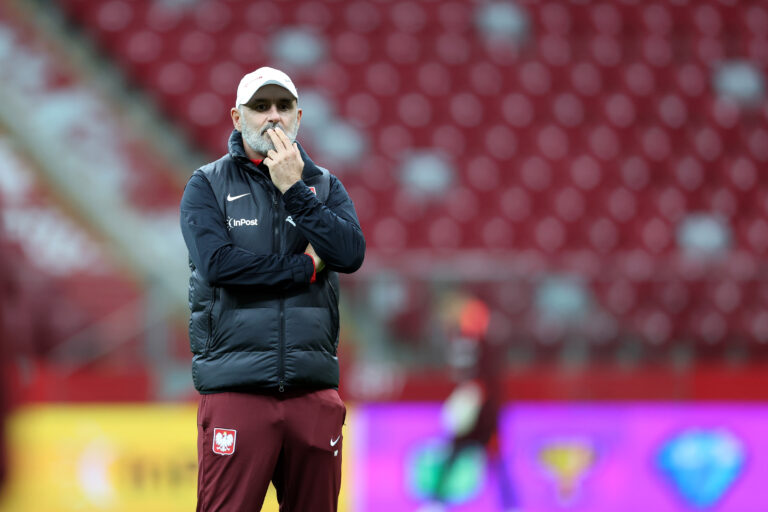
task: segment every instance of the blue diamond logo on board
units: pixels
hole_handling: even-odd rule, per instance
[[[724,429],[688,429],[666,441],[657,455],[657,464],[663,475],[671,482],[678,493],[688,504],[701,508],[710,507],[716,504],[733,485],[741,474],[746,457],[743,443],[732,433]]]

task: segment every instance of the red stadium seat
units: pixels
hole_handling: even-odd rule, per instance
[[[550,160],[557,161],[564,159],[569,153],[569,140],[568,133],[564,130],[555,125],[547,125],[540,129],[537,134],[537,145],[540,153],[546,158]]]
[[[554,211],[561,220],[571,224],[582,219],[586,208],[586,203],[583,194],[575,188],[571,187],[564,187],[555,193],[553,203]]]
[[[381,248],[385,252],[397,252],[403,249],[409,244],[408,233],[402,222],[392,217],[383,217],[376,221],[372,230],[372,240],[376,246]]]
[[[641,43],[642,50],[641,54],[645,62],[655,68],[667,68],[672,64],[673,58],[673,51],[672,44],[670,39],[656,34],[644,37]]]
[[[143,4],[147,6],[144,17],[144,23],[147,29],[161,33],[167,32],[181,27],[184,22],[184,10],[179,8],[175,8],[169,4],[161,2],[153,2],[149,3],[141,2],[134,2],[135,6]]]
[[[478,191],[497,191],[502,181],[502,172],[499,165],[495,160],[484,154],[466,160],[466,164],[464,172],[468,184],[474,189]]]
[[[542,60],[549,66],[561,67],[566,65],[572,60],[571,49],[571,45],[566,37],[556,34],[546,34],[541,37],[539,48]]]
[[[545,31],[555,33],[566,36],[571,32],[572,24],[571,14],[567,6],[554,2],[548,2],[542,4],[539,9],[540,23]]]
[[[756,4],[749,5],[742,9],[740,18],[741,26],[747,28],[749,32],[756,36],[768,36],[768,9],[766,6],[755,3]]]
[[[721,39],[717,37],[704,35],[694,41],[694,55],[702,64],[718,62],[724,59],[726,55],[724,45]]]
[[[704,4],[693,7],[693,20],[695,29],[703,35],[714,37],[720,36],[723,26],[723,22],[720,14],[716,8],[711,5]]]
[[[721,157],[724,150],[721,138],[718,132],[712,128],[708,127],[704,127],[691,134],[693,138],[692,143],[699,157],[705,162],[711,163]]]
[[[549,161],[539,156],[532,156],[521,162],[519,174],[520,182],[530,190],[535,191],[543,191],[549,188],[553,180],[553,173],[552,166]]]
[[[194,125],[203,126],[209,126],[216,125],[224,120],[228,119],[228,107],[232,105],[232,100],[211,92],[203,92],[192,97],[188,105],[187,115],[189,119]]]
[[[487,220],[483,225],[481,234],[483,246],[492,250],[511,250],[514,246],[514,238],[513,231],[509,223],[504,219],[500,217],[494,217]]]
[[[419,3],[410,1],[398,1],[389,7],[389,20],[396,30],[402,30],[409,33],[418,33],[424,28],[427,23],[427,14],[423,6],[423,3]]]
[[[609,254],[618,247],[619,241],[619,230],[616,223],[609,218],[601,216],[590,221],[586,226],[585,238],[587,242],[587,248],[598,254]]]
[[[532,213],[532,203],[531,194],[521,187],[510,187],[505,189],[499,197],[499,204],[501,212],[505,215],[505,217],[516,223],[527,221]]]
[[[460,223],[472,225],[482,223],[478,218],[480,207],[478,196],[469,188],[457,185],[448,188],[440,199],[440,209],[444,212],[446,217],[450,217]]]
[[[554,253],[560,250],[565,246],[567,239],[567,231],[562,221],[553,216],[547,216],[541,219],[536,219],[534,227],[534,237],[537,247],[546,253]]]
[[[152,31],[145,30],[134,33],[128,40],[125,49],[127,58],[132,62],[141,64],[155,61],[160,57],[163,50],[164,41],[158,34]]]
[[[297,24],[312,27],[318,30],[324,30],[331,26],[335,21],[336,17],[332,8],[329,4],[322,2],[304,2],[296,7],[294,22]]]
[[[515,92],[504,97],[501,103],[501,107],[504,118],[512,127],[524,128],[529,126],[533,120],[535,112],[533,102],[524,94]]]
[[[623,28],[623,22],[620,10],[614,5],[610,3],[601,3],[590,8],[590,15],[592,26],[598,34],[605,34],[613,36],[619,35]]]
[[[690,62],[684,64],[674,71],[675,75],[675,83],[680,92],[686,96],[694,98],[699,97],[707,91],[708,75],[700,65]]]
[[[401,65],[417,63],[423,61],[422,55],[423,51],[421,40],[408,30],[401,32],[392,32],[387,35],[385,45],[387,58],[393,62]]]
[[[450,217],[445,216],[432,219],[429,223],[425,234],[427,241],[429,247],[439,250],[450,249],[455,249],[459,247],[463,244],[462,231],[461,227],[457,221]]]
[[[458,1],[449,1],[447,2],[440,2],[438,8],[437,18],[443,30],[450,32],[464,32],[472,29],[472,7],[464,2]]]
[[[521,64],[518,69],[518,79],[520,84],[525,92],[530,95],[537,96],[547,95],[551,91],[552,85],[552,78],[548,67],[541,63],[536,61],[528,61]]]
[[[633,282],[625,278],[620,278],[616,279],[612,279],[604,284],[603,291],[602,306],[615,316],[620,318],[630,313],[635,307],[638,299],[638,295],[636,287]]]
[[[380,104],[373,95],[365,93],[359,93],[351,95],[347,98],[343,106],[343,113],[344,118],[349,120],[356,125],[365,128],[369,128],[375,126],[379,121],[381,117],[381,109]]]
[[[205,0],[195,9],[194,14],[195,23],[198,28],[206,32],[213,34],[218,34],[232,27],[233,21],[233,13],[227,2],[220,0]],[[315,16],[316,20],[320,16]]]
[[[637,312],[633,319],[638,330],[643,336],[646,341],[652,345],[660,345],[670,341],[673,327],[673,321],[667,313],[654,309]]]
[[[112,0],[102,4],[95,12],[95,22],[100,30],[107,32],[119,32],[139,28],[141,23],[138,19],[141,13],[136,11],[141,8],[141,5],[135,5],[134,3],[121,0]]]
[[[433,51],[435,56],[439,62],[449,65],[463,65],[469,62],[471,51],[471,43],[468,38],[458,33],[450,32],[446,32],[438,35],[434,43]]]
[[[608,161],[614,159],[619,156],[621,150],[619,137],[617,135],[616,131],[604,125],[597,125],[592,128],[588,135],[588,142],[591,153],[599,159],[597,160]]]
[[[634,102],[625,94],[617,93],[606,97],[604,105],[605,115],[608,121],[614,126],[620,128],[626,128],[633,125],[636,119],[636,111]]]
[[[643,28],[647,31],[651,33],[663,36],[669,35],[673,28],[673,20],[672,15],[667,7],[662,4],[652,4],[643,8],[642,13]]]
[[[516,155],[518,147],[517,138],[514,132],[505,124],[498,124],[490,127],[485,135],[485,149],[488,155],[499,161],[508,161]]]
[[[193,68],[189,65],[179,61],[174,62],[164,62],[155,68],[156,70],[152,77],[154,83],[162,94],[173,97],[183,94],[191,90],[193,86],[194,74]]]
[[[764,163],[768,162],[768,131],[763,127],[752,129],[745,134],[748,149],[750,154],[756,161]]]
[[[467,147],[467,141],[463,131],[452,124],[439,124],[434,130],[430,141],[432,146],[444,152],[452,157],[457,159],[463,156]]]

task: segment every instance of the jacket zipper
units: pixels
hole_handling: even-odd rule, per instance
[[[279,312],[280,328],[278,341],[279,345],[278,372],[278,388],[281,393],[285,391],[285,371],[284,367],[285,351],[285,342],[284,338],[285,328],[284,299],[281,295],[279,302]],[[283,244],[283,237],[281,236],[282,228],[280,221],[280,213],[278,199],[273,187],[272,193],[273,211],[274,239],[281,255],[284,251]]]

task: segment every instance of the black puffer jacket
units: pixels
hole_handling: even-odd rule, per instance
[[[302,179],[282,195],[270,180],[266,167],[254,165],[245,154],[241,134],[234,130],[229,140],[229,154],[195,171],[185,189],[181,204],[181,229],[189,251],[191,273],[189,295],[191,313],[189,331],[193,357],[192,372],[195,388],[202,393],[237,390],[258,391],[338,387],[339,375],[337,352],[339,325],[337,272],[353,272],[361,266],[365,250],[365,241],[351,200],[338,179],[317,165],[300,149],[305,164]],[[313,266],[311,258],[303,253],[310,242],[326,266],[311,284]]]

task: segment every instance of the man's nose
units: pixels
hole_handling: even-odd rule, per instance
[[[269,122],[276,122],[280,121],[280,117],[278,109],[276,105],[271,105],[267,113],[267,118]]]

